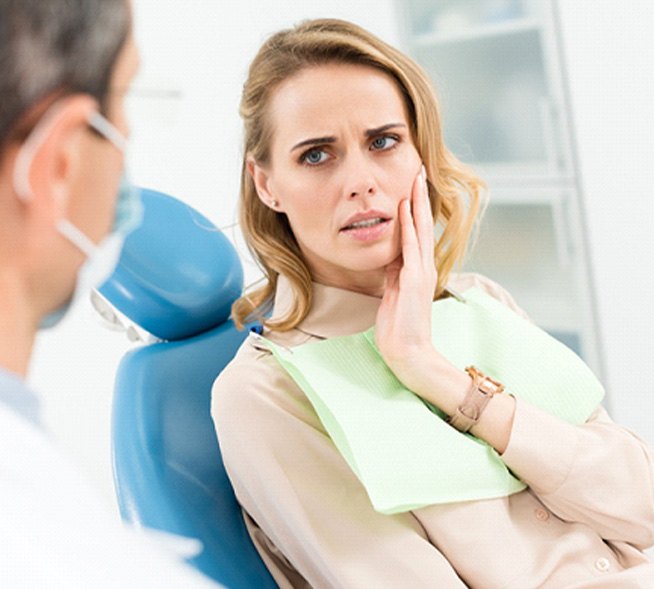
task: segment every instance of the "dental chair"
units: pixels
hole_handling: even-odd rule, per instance
[[[127,331],[132,340],[144,340],[121,359],[115,383],[112,422],[112,444],[114,481],[122,518],[133,525],[198,539],[204,549],[188,562],[229,589],[272,589],[277,587],[248,536],[239,506],[225,472],[210,413],[211,384],[247,335],[247,331],[237,331],[229,318],[231,304],[241,293],[243,285],[242,267],[232,244],[210,221],[189,206],[170,196],[151,190],[143,190],[144,223],[128,237],[117,269],[94,295],[94,305],[110,323],[131,323]]]

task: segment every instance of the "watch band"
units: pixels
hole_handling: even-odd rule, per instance
[[[471,385],[466,394],[463,401],[454,414],[448,419],[448,423],[461,432],[468,432],[478,421],[490,400],[496,394],[501,394],[504,390],[504,385],[488,376],[473,366],[469,366],[465,369],[472,380]]]

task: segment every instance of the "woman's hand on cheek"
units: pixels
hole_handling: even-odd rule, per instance
[[[451,416],[460,405],[470,387],[470,376],[454,366],[434,348],[431,339],[431,321],[433,297],[437,279],[434,257],[434,242],[433,223],[423,170],[414,183],[411,199],[400,202],[401,255],[386,268],[386,286],[377,317],[375,335],[376,343],[386,363],[400,381],[410,390]],[[484,414],[484,419],[473,429],[473,433],[490,444],[501,453],[505,451],[509,439],[515,406],[513,397],[501,394]]]
[[[426,375],[434,370],[434,362],[443,361],[431,343],[431,319],[433,296],[435,291],[437,276],[434,260],[434,233],[433,220],[428,195],[424,166],[414,181],[411,198],[400,201],[398,214],[401,234],[401,255],[386,268],[385,290],[377,316],[375,336],[376,343],[386,363],[405,386],[418,393],[430,379]]]

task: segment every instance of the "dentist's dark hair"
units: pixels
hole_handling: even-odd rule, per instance
[[[113,67],[130,30],[130,8],[125,0],[0,0],[0,151],[11,140],[20,139],[30,131],[24,125],[26,115],[34,105],[68,95],[82,93],[94,96],[104,110]]]

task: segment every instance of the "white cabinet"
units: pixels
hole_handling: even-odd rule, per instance
[[[601,378],[602,366],[596,329],[596,313],[573,145],[555,6],[551,0],[412,0],[398,3],[404,49],[422,65],[432,80],[441,104],[445,138],[449,147],[461,160],[472,166],[488,184],[490,201],[479,235],[465,268],[483,273],[505,286],[536,322],[581,354]]]

